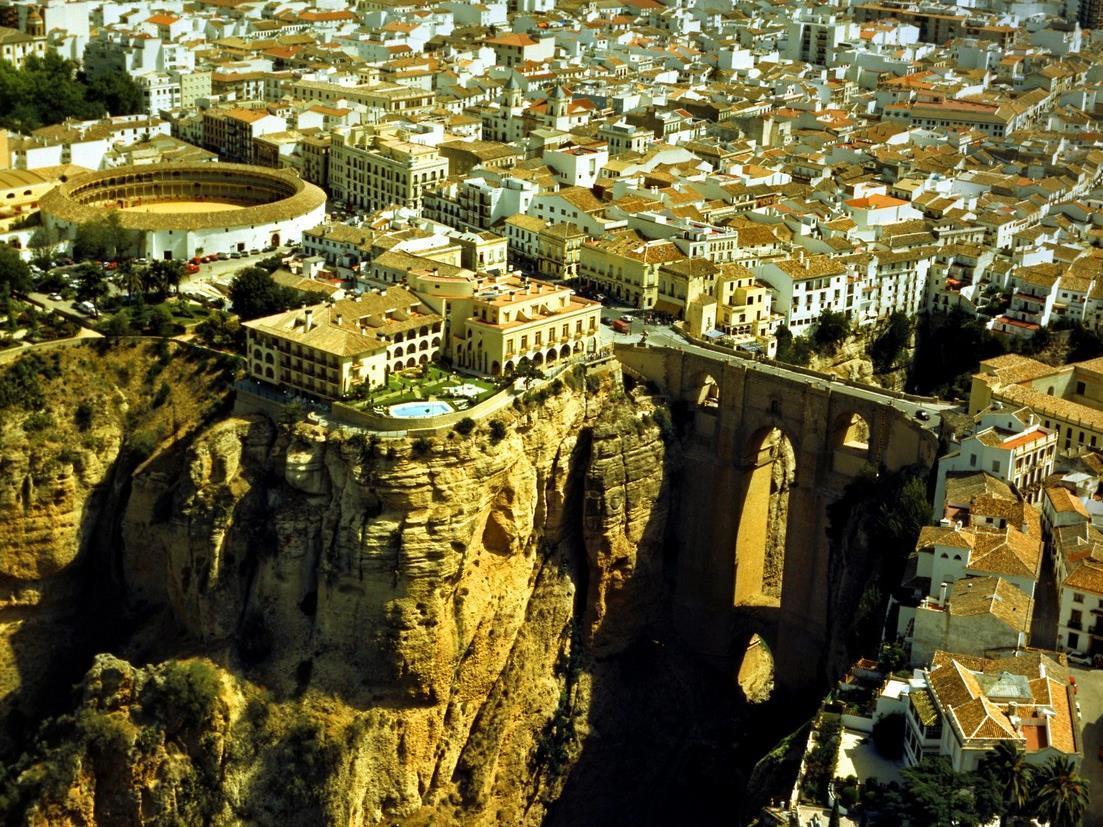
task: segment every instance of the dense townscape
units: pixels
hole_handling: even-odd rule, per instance
[[[184,523],[198,549],[196,503],[237,502],[258,482],[321,503],[350,482],[372,486],[405,461],[440,489],[397,506],[366,495],[357,516],[314,526],[376,543],[372,520],[436,524],[439,494],[479,463],[448,454],[469,439],[486,453],[527,450],[534,470],[495,495],[476,521],[479,552],[526,556],[585,535],[586,575],[570,586],[591,602],[544,646],[557,689],[526,754],[533,787],[523,812],[469,790],[494,758],[435,748],[438,766],[356,807],[309,789],[292,809],[253,811],[227,793],[195,810],[158,800],[145,815],[59,804],[61,790],[94,787],[109,749],[75,718],[89,755],[79,770],[44,770],[63,747],[1,740],[0,808],[15,823],[163,823],[149,813],[172,813],[179,823],[443,823],[446,802],[460,823],[583,823],[552,805],[584,754],[578,656],[601,660],[601,625],[636,598],[616,598],[643,571],[646,543],[682,550],[662,568],[673,627],[700,657],[731,659],[728,692],[742,707],[786,708],[738,777],[734,823],[809,825],[1103,825],[1103,0],[880,1],[816,4],[761,0],[0,0],[0,371],[1,445],[33,459],[58,426],[46,383],[60,381],[71,354],[157,348],[138,403],[88,396],[70,416],[92,456],[115,450],[152,518],[115,518],[119,547]],[[280,512],[281,494],[269,493],[258,534],[232,541],[238,516],[219,517],[210,559],[151,589],[151,565],[113,564],[143,612],[164,598],[191,641],[238,640],[232,657],[194,650],[266,687],[263,666],[283,644],[271,598],[216,632],[194,620],[225,549],[300,548]],[[263,440],[251,431],[231,461],[189,443],[215,420],[163,366],[177,358],[215,360],[235,421],[266,422],[279,470],[243,471]],[[406,538],[387,567],[390,593],[367,612],[398,647],[418,624],[394,607],[412,594]],[[51,569],[13,565],[0,572],[0,626],[15,636]],[[210,715],[173,732],[166,721],[126,742],[190,756]],[[444,697],[413,655],[384,677],[430,709]],[[0,670],[0,713],[34,719],[22,698],[32,680],[15,665]],[[456,599],[454,674],[498,619],[471,622]],[[609,459],[599,448],[626,400],[632,427],[617,425],[623,471],[562,469]],[[0,492],[0,513],[30,514],[38,496],[32,470]],[[437,726],[463,744],[481,723],[450,701]],[[573,454],[550,465],[533,433],[555,421]],[[320,676],[318,631],[294,671],[298,697]],[[705,642],[711,590],[721,591],[723,645]],[[355,442],[384,470],[336,472]],[[0,557],[45,531],[37,523],[0,536]],[[58,460],[97,492],[110,487],[73,456]],[[730,573],[709,569],[717,536],[729,538]],[[294,603],[314,619],[321,587],[313,580]],[[143,492],[184,466],[194,469],[159,497]],[[93,436],[97,419],[132,429],[114,441]],[[327,562],[322,579],[380,563]],[[282,572],[244,585],[248,600],[288,575]],[[212,770],[187,789],[234,787]],[[73,528],[73,555],[86,554],[90,528]],[[686,505],[716,491],[739,499],[724,505]],[[624,447],[650,428],[658,448]],[[342,458],[315,456],[337,433]],[[466,539],[424,559],[469,553]],[[664,529],[632,528],[646,510]]]

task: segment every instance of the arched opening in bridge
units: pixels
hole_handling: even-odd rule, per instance
[[[870,425],[859,413],[845,413],[837,419],[835,447],[841,447],[856,452],[866,453],[869,449],[870,431]]]
[[[717,381],[710,375],[706,374],[703,378],[699,387],[697,397],[697,406],[703,408],[718,408],[720,401],[720,390]]]
[[[777,427],[761,430],[750,442],[744,464],[744,493],[736,539],[736,558],[733,603],[738,606],[779,606],[781,599],[789,504],[789,491],[795,480],[796,464],[795,453],[788,437]]]
[[[848,411],[837,416],[832,426],[832,439],[834,451],[832,461],[835,472],[851,475],[860,473],[871,461],[870,447],[871,429],[868,421],[857,412]]]

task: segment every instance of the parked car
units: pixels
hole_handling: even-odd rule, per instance
[[[219,252],[216,256],[216,260],[223,261],[228,260],[230,256],[224,252]]]
[[[238,251],[235,251],[230,254],[230,258],[233,259],[238,259],[242,258],[243,255],[244,254]]]
[[[63,297],[58,293],[52,293],[47,297],[52,301],[62,301]]]
[[[930,414],[926,410],[920,409],[915,412],[916,418],[922,421],[926,421],[930,420]]]
[[[626,334],[631,332],[631,325],[623,317],[613,321],[612,326],[613,330],[619,333]]]

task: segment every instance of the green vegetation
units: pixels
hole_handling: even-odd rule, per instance
[[[73,117],[82,120],[98,118],[107,114],[120,115],[134,114],[141,111],[141,91],[126,72],[107,72],[91,80],[80,71],[77,64],[51,51],[42,57],[29,56],[21,69],[0,60],[0,128],[26,132]]]
[[[501,420],[496,419],[489,422],[489,433],[490,439],[493,444],[496,444],[506,437],[507,433],[507,429],[505,425]]]
[[[912,323],[908,316],[901,311],[894,311],[883,324],[870,345],[869,354],[876,373],[884,373],[897,367],[900,358],[906,350],[912,334]]]
[[[471,417],[465,417],[454,425],[453,430],[462,435],[466,436],[472,433],[477,425]]]
[[[21,258],[19,252],[5,244],[0,244],[0,289],[7,290],[10,294],[24,293],[30,290],[32,286],[29,267]]]
[[[805,759],[805,770],[801,782],[800,792],[804,800],[827,805],[829,786],[834,775],[841,739],[842,726],[838,717],[821,718],[819,726],[813,732],[814,744]]]
[[[474,385],[481,389],[479,395],[470,400],[470,405],[475,405],[494,394],[498,389],[490,381],[465,375],[454,374],[433,363],[427,363],[419,367],[389,374],[385,386],[371,389],[361,386],[355,387],[353,395],[356,401],[372,406],[388,407],[399,403],[420,401],[443,397],[446,389],[468,384]]]
[[[411,446],[412,451],[415,456],[423,457],[429,454],[432,449],[432,444],[430,440],[422,436],[414,439]]]
[[[20,407],[29,411],[41,409],[45,406],[44,383],[60,376],[60,371],[58,354],[54,353],[47,357],[38,353],[31,352],[24,355],[8,366],[0,374],[0,409],[10,407]]]
[[[777,332],[777,347],[776,360],[799,366],[807,366],[810,362],[812,351],[812,347],[807,337],[795,337],[786,325],[780,325]]]
[[[849,483],[842,497],[828,507],[828,536],[833,560],[844,561],[854,572],[854,582],[865,584],[852,595],[840,595],[838,599],[852,606],[844,622],[849,624],[846,639],[849,658],[877,653],[882,636],[882,625],[888,596],[900,582],[908,556],[913,549],[921,527],[927,523],[931,507],[926,494],[926,468],[911,467],[897,471],[863,475]]]
[[[116,308],[115,312],[101,321],[96,327],[104,334],[113,338],[130,335],[143,335],[167,337],[183,333],[188,326],[201,325],[213,315],[210,310],[200,305],[180,299],[175,299],[148,305],[140,295],[130,306],[122,306],[116,301],[106,301],[101,309],[105,311]]]
[[[212,312],[202,321],[197,325],[194,331],[198,340],[209,347],[217,349],[239,352],[244,346],[244,339],[243,330],[238,320],[222,309]]]
[[[269,271],[258,267],[247,267],[237,273],[230,284],[230,297],[234,311],[242,320],[247,321],[285,311],[296,305],[315,303],[315,299],[308,296],[301,291],[279,285],[273,278]]]
[[[1025,824],[1032,818],[1056,827],[1078,827],[1088,805],[1087,785],[1069,759],[1055,756],[1043,767],[1035,768],[1028,764],[1021,749],[1008,743],[1001,743],[983,759],[977,772],[960,773],[953,770],[948,759],[942,756],[927,758],[920,765],[903,770],[904,784],[879,784],[872,780],[863,784],[860,807],[865,824],[889,827],[904,823],[931,825],[935,827],[978,827],[999,818],[1005,824]]]
[[[812,347],[817,353],[826,354],[834,352],[845,340],[851,331],[850,323],[845,313],[825,310],[821,314],[811,334]]]
[[[936,395],[946,398],[967,398],[972,376],[978,369],[980,361],[1005,353],[1007,349],[1004,343],[987,329],[982,320],[970,316],[955,308],[949,315],[938,317],[927,315],[922,318],[917,329],[916,352],[909,378],[909,389],[919,393]]]
[[[117,211],[112,210],[102,219],[84,223],[78,226],[73,245],[73,254],[76,259],[90,259],[100,261],[123,259],[136,255],[141,236],[137,231],[122,227]]]
[[[1072,759],[1054,755],[1046,765],[1036,771],[1034,779],[1034,795],[1037,801],[1037,815],[1052,827],[1076,827],[1080,825],[1089,803],[1089,795],[1086,783],[1077,773]]]

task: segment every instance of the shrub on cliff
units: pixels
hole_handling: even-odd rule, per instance
[[[496,444],[506,437],[507,431],[505,424],[500,420],[491,420],[489,424],[489,434],[492,443]]]
[[[217,671],[210,665],[201,661],[182,662],[172,661],[165,665],[160,676],[145,687],[141,698],[143,709],[170,733],[185,729],[195,731],[208,722],[216,710],[220,688],[220,683]]]
[[[475,421],[469,417],[465,417],[454,425],[453,430],[462,435],[466,436],[472,433],[476,426]]]

